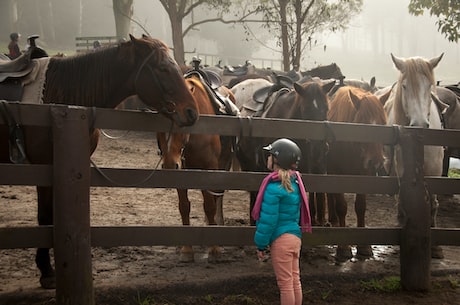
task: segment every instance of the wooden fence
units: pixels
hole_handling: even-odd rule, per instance
[[[106,168],[100,169],[118,185],[108,182],[96,169],[89,166],[88,127],[93,126],[98,128],[143,131],[170,131],[171,123],[159,114],[148,112],[96,109],[59,105],[22,105],[12,102],[11,109],[20,125],[51,126],[54,144],[54,163],[49,165],[22,165],[0,164],[0,185],[24,185],[55,186],[54,216],[55,226],[31,227],[0,227],[0,249],[54,247],[57,281],[56,304],[94,304],[92,276],[91,246],[152,246],[156,245],[175,246],[181,244],[206,245],[253,245],[254,227],[213,226],[209,227],[153,226],[137,227],[90,227],[90,186],[157,188],[219,189],[236,190],[257,190],[266,173],[187,170],[155,170],[152,175],[152,169],[126,169]],[[423,145],[459,145],[460,131],[361,125],[337,123],[271,119],[252,119],[217,116],[202,116],[194,126],[173,130],[194,133],[216,133],[227,135],[262,137],[269,133],[274,137],[309,138],[313,140],[333,139],[337,141],[378,142],[390,145],[400,144],[404,152],[405,162],[404,177],[385,177],[343,176],[302,174],[309,191],[320,192],[367,193],[382,194],[401,194],[401,203],[408,212],[409,220],[404,227],[392,228],[330,228],[314,227],[314,233],[303,240],[304,244],[313,245],[348,244],[400,245],[401,279],[403,287],[410,290],[427,290],[430,284],[430,245],[451,245],[460,246],[460,232],[458,228],[430,229],[426,203],[423,195],[426,188],[436,194],[458,194],[460,189],[460,179],[436,177],[423,177],[421,167],[423,163]]]
[[[75,44],[77,53],[85,52],[89,52],[93,50],[94,48],[94,41],[98,41],[100,45],[100,47],[107,47],[118,43],[119,39],[115,36],[90,36],[86,37],[76,37],[75,39],[76,43]]]

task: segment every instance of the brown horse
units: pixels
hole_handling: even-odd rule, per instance
[[[328,98],[326,94],[332,87],[335,83],[331,83],[322,85],[316,82],[307,82],[300,84],[295,82],[292,89],[284,88],[272,93],[269,97],[265,99],[264,106],[262,113],[254,112],[253,116],[259,116],[265,118],[273,118],[307,120],[322,121],[326,120],[328,109]],[[241,137],[237,144],[236,154],[242,170],[247,171],[267,171],[264,154],[262,148],[275,140],[269,137],[265,138]],[[299,165],[299,171],[307,173],[326,174],[326,166],[325,159],[327,148],[326,142],[320,141],[312,141],[306,140],[295,140],[302,151],[302,158]],[[241,90],[234,91],[237,103],[240,97],[244,98],[248,93],[244,88],[240,88]],[[251,212],[257,195],[257,191],[250,191],[250,210]],[[251,88],[251,80],[247,80],[239,84],[247,83],[248,87],[246,89]],[[255,223],[251,217],[251,224]],[[250,92],[248,96],[253,96]],[[323,202],[320,206],[325,206]],[[325,198],[319,198],[320,201]],[[315,202],[310,200],[311,203]]]
[[[53,57],[49,59],[42,99],[44,103],[53,103],[60,102],[71,105],[78,105],[90,107],[114,108],[129,96],[137,95],[144,103],[153,107],[179,125],[191,125],[198,119],[198,112],[192,96],[186,85],[178,66],[170,56],[168,47],[160,40],[145,37],[141,39],[137,39],[131,36],[129,41],[120,44],[120,45],[73,57]],[[25,126],[23,130],[24,136],[24,145],[28,162],[35,164],[51,164],[53,160],[53,147],[51,129]],[[37,187],[38,195],[38,219],[39,225],[53,225],[53,187]],[[51,264],[48,247],[37,249],[36,262],[41,274],[40,283],[43,288],[55,288],[55,272]],[[0,138],[3,144],[0,148],[0,162],[10,162],[10,158],[8,146],[9,134],[8,126],[2,125],[0,129]],[[92,128],[88,131],[91,136],[91,153],[95,150],[100,132]]]
[[[216,134],[195,134],[173,133],[157,133],[157,139],[162,158],[162,165],[164,169],[179,169],[183,168],[190,169],[229,170],[231,165],[233,140],[232,137],[220,136]],[[205,81],[201,78],[199,73],[193,73],[186,78],[186,82],[196,103],[200,115],[203,114],[212,115],[219,114],[213,94]],[[216,210],[222,207],[222,199],[224,192],[221,190],[202,190],[204,212],[209,225],[223,224],[223,219],[216,220]],[[177,189],[179,201],[179,209],[183,225],[190,225],[190,202],[187,189]],[[234,105],[234,97],[230,90],[223,86],[217,88],[220,100],[229,99],[225,101]],[[186,262],[194,261],[194,254],[191,246],[182,246],[180,260]],[[209,248],[209,253],[208,260],[212,262],[216,261],[220,256],[220,248],[215,246]],[[217,214],[222,218],[222,210]]]
[[[383,145],[378,143],[358,143],[334,142],[330,144],[327,160],[327,170],[328,174],[344,175],[376,175],[377,171],[383,166],[384,160]],[[331,101],[328,114],[328,121],[337,122],[386,125],[386,115],[380,100],[374,95],[361,89],[353,87],[346,86],[339,89],[334,97]],[[333,226],[346,227],[345,220],[347,212],[347,205],[344,194],[336,193],[327,194],[329,216],[329,220]],[[366,194],[356,194],[355,203],[355,210],[357,217],[357,227],[365,227]],[[350,246],[339,245],[337,249],[337,259],[352,258]],[[357,250],[357,254],[367,257],[372,256],[372,250],[370,246],[364,246],[358,245]]]

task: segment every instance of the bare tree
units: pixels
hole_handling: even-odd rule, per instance
[[[130,31],[130,27],[133,14],[133,0],[112,0],[115,21],[116,31],[116,36],[120,39],[126,39]]]
[[[159,0],[166,11],[170,20],[172,32],[172,38],[174,49],[174,57],[178,63],[184,63],[185,59],[185,55],[184,38],[190,30],[202,24],[211,22],[234,23],[242,22],[255,13],[256,11],[246,7],[240,6],[238,10],[239,14],[235,14],[235,18],[230,20],[224,18],[225,13],[229,13],[229,9],[233,3],[242,1],[222,0]],[[193,17],[193,10],[199,7],[209,11],[208,18],[197,20]],[[186,27],[184,29],[184,20],[188,16],[190,20]]]
[[[292,67],[296,69],[300,67],[303,51],[309,46],[315,43],[315,34],[328,30],[333,31],[343,30],[354,16],[360,13],[362,8],[363,0],[339,0],[335,1],[319,0],[260,0],[260,4],[259,9],[264,13],[264,24],[278,39],[282,47],[284,70],[287,71]]]

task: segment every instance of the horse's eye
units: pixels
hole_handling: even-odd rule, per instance
[[[169,71],[169,70],[167,65],[160,65],[159,64],[158,69],[160,72],[164,72],[165,73]]]

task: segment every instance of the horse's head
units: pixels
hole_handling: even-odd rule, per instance
[[[190,134],[172,133],[162,133],[158,132],[157,135],[157,142],[160,152],[162,160],[162,168],[167,169],[181,169],[182,167],[183,151],[189,139]]]
[[[373,94],[364,90],[354,87],[346,86],[339,89],[331,103],[328,118],[331,121],[375,125],[386,125],[387,119],[383,106],[379,99]],[[361,165],[367,174],[372,174],[381,169],[384,163],[384,157],[383,144],[379,143],[354,143],[353,147],[357,152],[361,161]]]
[[[298,108],[297,111],[298,115],[300,115],[299,119],[319,121],[323,121],[327,119],[327,116],[329,100],[327,94],[334,84],[333,82],[323,84],[316,82],[310,81],[312,82],[306,82],[302,84],[294,83],[294,89],[296,93],[296,103]]]
[[[193,124],[198,118],[198,112],[194,101],[177,64],[169,55],[169,48],[162,41],[149,37],[144,36],[143,38],[137,39],[130,35],[131,40],[120,45],[120,56],[131,65],[137,67],[133,76],[135,92],[144,103],[153,107],[163,114],[172,119],[180,126],[188,126]]]
[[[296,93],[295,108],[292,109],[295,114],[292,118],[316,121],[325,121],[327,118],[329,100],[327,93],[332,87],[334,82],[322,84],[318,82],[309,81],[301,84],[299,83],[294,83],[294,89]],[[328,149],[328,144],[324,141],[315,141],[308,140],[304,141],[299,141],[298,144],[304,155],[299,167],[303,171],[317,173],[325,173],[326,169],[326,157]]]
[[[414,57],[405,59],[397,57],[391,54],[393,62],[400,73],[399,79],[396,87],[395,102],[394,107],[398,107],[394,114],[399,116],[395,122],[401,125],[429,128],[430,124],[430,111],[432,99],[431,94],[435,89],[435,80],[433,71],[442,58],[443,54],[437,57],[427,60],[420,57]]]

